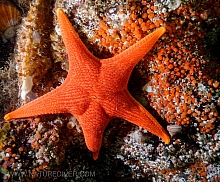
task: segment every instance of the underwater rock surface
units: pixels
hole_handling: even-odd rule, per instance
[[[2,179],[6,181],[26,181],[31,180],[48,181],[68,181],[72,180],[77,181],[142,181],[218,181],[220,177],[219,170],[220,152],[220,128],[219,124],[220,116],[220,65],[218,50],[220,50],[220,7],[219,2],[213,0],[201,1],[140,1],[131,0],[125,1],[106,0],[106,1],[77,0],[51,1],[42,0],[22,1],[11,1],[21,13],[21,21],[20,28],[16,30],[16,37],[6,42],[2,39],[0,52],[4,56],[0,59],[5,66],[0,70],[0,91],[1,99],[0,104],[1,110],[0,151]],[[104,137],[99,159],[93,162],[91,154],[86,148],[80,126],[72,115],[50,115],[24,119],[14,120],[9,125],[4,122],[3,116],[21,105],[45,94],[62,84],[68,72],[68,57],[62,41],[54,12],[58,7],[63,8],[84,43],[93,54],[101,59],[116,55],[128,48],[154,30],[159,27],[164,26],[167,31],[145,58],[141,60],[132,73],[129,84],[129,90],[134,97],[149,110],[154,117],[165,127],[169,125],[172,137],[172,142],[168,146],[147,131],[119,119],[113,120],[105,130]],[[32,77],[32,82],[23,81],[26,76]],[[21,99],[22,88],[28,90]],[[51,171],[56,171],[53,175],[49,175]]]

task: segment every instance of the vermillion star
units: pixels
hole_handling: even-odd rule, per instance
[[[63,40],[68,53],[69,63],[69,72],[67,78],[61,86],[54,90],[8,114],[5,116],[5,120],[9,120],[18,118],[22,118],[45,114],[66,113],[72,113],[77,119],[82,128],[84,135],[86,144],[89,150],[93,152],[93,157],[95,161],[98,157],[101,145],[103,133],[105,128],[112,118],[118,117],[140,126],[161,138],[168,144],[170,140],[169,136],[153,116],[131,96],[127,89],[128,81],[133,68],[139,61],[153,46],[158,39],[165,32],[165,28],[161,27],[138,42],[120,54],[108,59],[103,59],[101,60],[91,54],[80,39],[62,9],[57,9],[57,14],[60,28]]]

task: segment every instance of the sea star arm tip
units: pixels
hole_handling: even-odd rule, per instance
[[[168,134],[165,133],[163,136],[163,138],[162,138],[165,143],[165,144],[169,144],[170,142],[170,136],[169,138]]]
[[[7,114],[4,116],[4,120],[9,121],[11,118],[9,114]]]
[[[56,9],[57,14],[61,13],[63,10],[61,8],[57,8],[57,11]]]
[[[99,155],[99,151],[97,152],[93,152],[93,159],[96,160],[97,160]]]

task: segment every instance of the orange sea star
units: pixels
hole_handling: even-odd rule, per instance
[[[150,34],[128,49],[112,58],[100,60],[91,54],[80,39],[62,9],[57,9],[57,15],[63,40],[68,53],[69,61],[69,72],[67,78],[61,86],[54,90],[12,112],[5,115],[5,120],[28,117],[45,114],[66,113],[72,113],[77,119],[82,128],[84,135],[86,144],[89,150],[93,152],[93,158],[97,160],[101,144],[104,130],[111,119],[117,117],[122,118],[144,128],[145,129],[163,139],[165,143],[169,143],[170,139],[168,134],[166,132],[151,114],[140,105],[129,93],[127,89],[128,81],[133,68],[139,61],[153,46],[158,39],[165,32],[165,28],[162,27]]]

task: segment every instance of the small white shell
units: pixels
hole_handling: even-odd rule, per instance
[[[73,6],[77,7],[80,6],[82,6],[85,2],[86,4],[86,0],[73,0],[75,1],[71,2]]]
[[[180,133],[182,130],[182,126],[178,125],[168,125],[167,128],[168,131],[171,136],[172,137],[178,133]]]
[[[33,82],[33,80],[31,76],[25,76],[27,77],[23,77],[23,81],[21,89],[21,96],[22,100],[26,100],[26,97],[28,93],[32,90]]]
[[[72,116],[67,124],[67,128],[69,129],[73,129],[75,126],[77,130],[80,134],[81,132],[81,128],[77,120],[74,116]]]
[[[40,44],[41,38],[40,34],[36,31],[34,31],[33,34],[33,43],[38,44]]]

